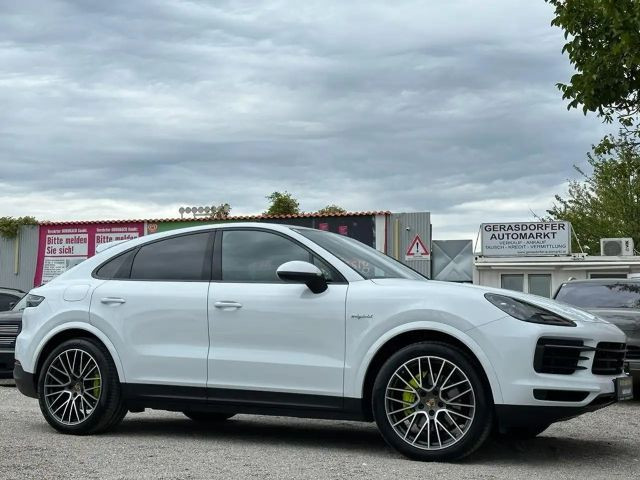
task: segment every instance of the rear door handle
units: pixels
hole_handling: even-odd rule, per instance
[[[242,307],[242,304],[239,303],[234,301],[218,301],[214,303],[215,308],[222,309],[238,309]]]
[[[104,304],[122,304],[126,303],[126,300],[122,298],[118,297],[104,297],[99,301]]]

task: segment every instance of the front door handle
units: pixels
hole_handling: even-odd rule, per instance
[[[214,303],[215,308],[222,309],[238,309],[242,307],[242,304],[239,303],[234,301],[218,301]]]
[[[104,297],[99,301],[104,304],[122,304],[126,303],[126,300],[122,298],[118,297]]]

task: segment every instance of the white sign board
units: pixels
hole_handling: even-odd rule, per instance
[[[567,222],[521,222],[519,223],[486,223],[481,225],[481,254],[488,257],[495,256],[550,256],[571,255],[571,224]]]

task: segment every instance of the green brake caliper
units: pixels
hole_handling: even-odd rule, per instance
[[[417,400],[416,395],[413,391],[406,390],[402,395],[402,400],[409,404],[413,404]],[[417,390],[420,388],[420,384],[415,377],[408,382],[412,387]],[[418,409],[414,407],[415,408],[407,408],[408,411],[415,411]]]
[[[95,378],[93,381],[93,387],[92,389],[94,393],[92,394],[97,398],[99,398],[101,389],[101,383],[100,378]]]

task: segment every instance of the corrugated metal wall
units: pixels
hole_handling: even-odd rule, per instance
[[[0,236],[0,286],[12,288],[16,288],[27,291],[33,288],[37,256],[39,237],[39,226],[26,226],[22,227],[18,239],[19,243],[18,248],[18,261],[16,266],[16,239],[7,239]]]
[[[387,254],[390,255],[426,276],[430,278],[431,274],[431,260],[427,258],[416,260],[407,260],[406,254],[417,234],[429,252],[431,248],[431,225],[429,212],[412,212],[410,213],[391,213],[389,225],[387,232]]]

